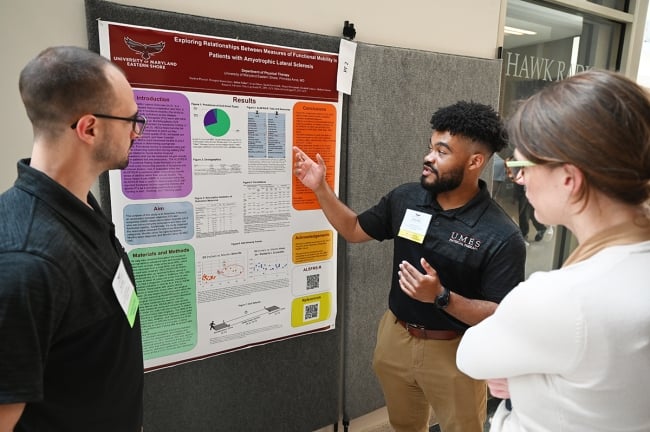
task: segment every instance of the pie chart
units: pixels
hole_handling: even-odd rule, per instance
[[[216,137],[220,137],[225,135],[229,131],[230,127],[230,119],[227,113],[223,110],[216,108],[207,112],[204,117],[204,126],[207,132],[211,135]]]

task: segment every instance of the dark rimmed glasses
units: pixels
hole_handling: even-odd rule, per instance
[[[92,113],[93,116],[100,118],[118,120],[132,122],[133,124],[132,129],[133,133],[139,137],[141,136],[145,128],[147,120],[144,116],[138,113],[130,117],[122,117],[103,114],[96,113]],[[77,127],[78,120],[71,125],[72,130]]]

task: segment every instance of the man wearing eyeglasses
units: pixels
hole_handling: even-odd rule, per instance
[[[295,160],[294,172],[303,184],[313,190],[326,216],[335,229],[350,243],[373,240],[393,240],[393,273],[389,296],[389,307],[379,324],[373,366],[382,386],[391,425],[398,432],[426,432],[432,406],[443,432],[483,432],[486,415],[486,385],[484,381],[475,381],[456,368],[456,349],[465,330],[492,314],[503,297],[524,278],[525,245],[517,227],[510,218],[490,197],[485,184],[479,177],[491,155],[505,147],[501,122],[493,109],[485,105],[462,101],[435,111],[431,119],[433,131],[421,169],[420,181],[397,186],[374,206],[358,215],[338,199],[325,180],[325,164],[319,154],[314,161],[298,148],[294,148]]]
[[[34,140],[31,158],[18,161],[18,177],[13,187],[0,196],[0,275],[0,431],[140,431],[142,427],[143,362],[138,302],[132,270],[128,257],[115,235],[114,225],[103,213],[90,190],[99,175],[108,170],[126,168],[133,142],[143,133],[146,120],[138,111],[132,89],[122,72],[108,60],[90,51],[75,47],[53,47],[45,50],[27,64],[20,74],[19,88],[27,114],[33,126]]]

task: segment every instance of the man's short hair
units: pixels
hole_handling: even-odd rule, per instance
[[[56,135],[74,122],[76,118],[88,113],[108,111],[114,101],[114,93],[106,74],[107,67],[114,66],[110,61],[93,52],[83,48],[71,46],[59,46],[45,49],[24,67],[19,77],[19,90],[28,116],[33,126],[35,134],[43,134]]]
[[[430,122],[433,129],[442,132],[447,131],[452,135],[461,135],[472,140],[483,144],[493,153],[498,152],[507,145],[507,140],[505,130],[502,122],[497,112],[490,106],[474,102],[460,101],[455,104],[438,109],[431,118]]]

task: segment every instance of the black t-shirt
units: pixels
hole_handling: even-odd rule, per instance
[[[133,283],[132,269],[126,253],[115,236],[114,225],[104,216],[92,195],[88,197],[92,210],[61,186],[42,173],[29,167],[27,160],[18,163],[19,176],[14,186],[0,197],[0,275],[0,404],[25,402],[26,406],[15,431],[140,431],[142,424],[143,363],[139,313],[131,328],[113,290],[112,282],[121,260]]]
[[[410,183],[399,186],[383,197],[378,204],[359,215],[359,224],[367,234],[378,240],[393,239],[394,244],[392,280],[389,298],[389,308],[401,320],[431,329],[451,329],[463,332],[468,326],[431,304],[420,302],[409,297],[399,288],[398,277],[399,263],[407,261],[424,273],[420,263],[422,256],[436,270],[443,286],[467,298],[493,301],[498,303],[513,288],[524,279],[526,250],[519,228],[498,204],[490,197],[484,182],[480,181],[480,192],[463,207],[446,211],[441,208],[433,196],[418,183]],[[431,215],[422,243],[398,235],[408,209],[426,215]]]

